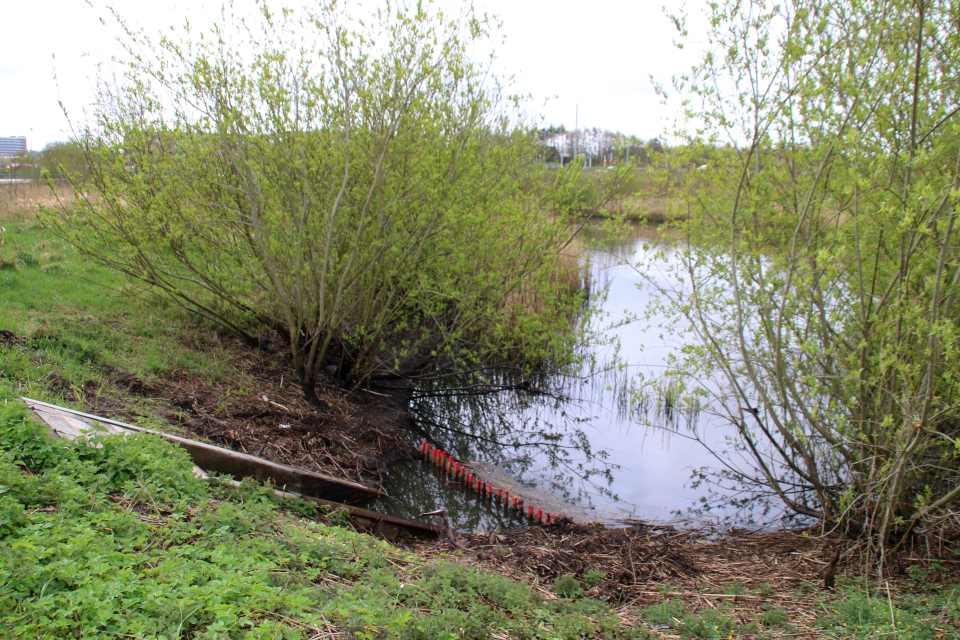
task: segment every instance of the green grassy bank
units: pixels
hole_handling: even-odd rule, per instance
[[[0,349],[0,379],[11,381],[22,395],[61,401],[82,395],[70,390],[104,381],[115,370],[148,380],[180,371],[214,380],[238,379],[229,355],[210,344],[203,349],[188,347],[199,339],[205,328],[178,308],[145,297],[116,272],[81,258],[72,246],[41,228],[27,207],[17,209],[8,204],[14,195],[0,186],[0,200],[7,199],[7,206],[0,207],[0,328],[15,334],[22,349]],[[36,193],[27,194],[39,200],[44,194],[38,186]]]

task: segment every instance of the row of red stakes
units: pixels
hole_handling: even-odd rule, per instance
[[[512,497],[512,505],[508,490],[497,488],[475,476],[466,466],[457,461],[448,453],[434,447],[424,440],[422,444],[422,451],[425,461],[439,467],[454,478],[465,482],[467,487],[481,494],[481,496],[490,498],[522,512],[524,507],[523,499],[516,496]],[[543,514],[543,509],[537,509],[532,505],[528,505],[528,518],[535,519],[539,523],[544,522],[544,515],[548,524],[557,518],[557,514]]]

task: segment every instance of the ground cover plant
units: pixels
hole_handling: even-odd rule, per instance
[[[194,476],[187,454],[155,436],[106,436],[77,444],[49,439],[38,424],[27,419],[25,405],[6,401],[0,408],[0,615],[7,637],[77,637],[222,638],[389,637],[412,638],[457,637],[620,637],[620,621],[604,604],[546,600],[523,583],[471,567],[421,561],[371,537],[297,517],[311,509],[307,504],[293,504],[285,511],[268,489],[248,483],[240,486],[209,484]]]

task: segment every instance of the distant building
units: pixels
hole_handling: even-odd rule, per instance
[[[19,152],[23,152],[27,151],[27,140],[25,136],[11,136],[7,137],[0,137],[0,157],[11,157],[15,155]]]

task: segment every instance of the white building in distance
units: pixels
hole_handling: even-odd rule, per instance
[[[24,136],[10,136],[6,137],[0,137],[0,157],[11,157],[22,151],[27,151],[27,138]]]

